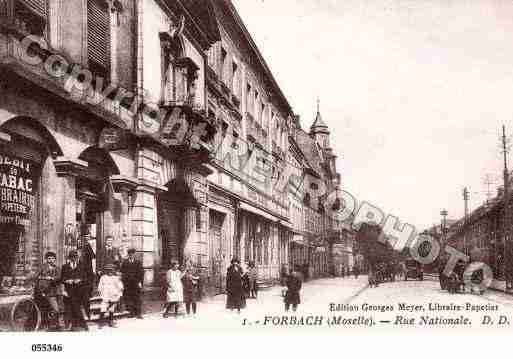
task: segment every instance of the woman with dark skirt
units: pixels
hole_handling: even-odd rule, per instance
[[[300,292],[302,285],[301,274],[296,271],[292,271],[289,275],[286,281],[286,285],[287,289],[284,300],[285,306],[285,311],[289,311],[289,310],[292,305],[292,311],[296,311],[298,306],[300,303]]]
[[[227,299],[226,308],[232,310],[237,309],[238,313],[240,313],[240,309],[245,307],[245,299],[242,276],[243,276],[241,267],[238,259],[234,258],[231,262],[231,264],[227,271],[226,287],[227,295]]]

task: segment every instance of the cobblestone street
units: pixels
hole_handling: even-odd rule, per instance
[[[278,286],[259,292],[258,299],[247,299],[247,306],[239,315],[235,312],[231,312],[225,309],[225,295],[220,295],[199,303],[197,316],[188,316],[184,315],[177,318],[171,317],[164,319],[161,312],[157,313],[146,314],[144,320],[140,320],[129,318],[117,320],[118,328],[114,329],[105,327],[102,331],[160,330],[194,330],[239,329],[243,328],[243,322],[245,318],[248,326],[256,321],[262,321],[265,316],[282,315],[284,312],[281,294],[282,286]],[[367,287],[367,276],[360,276],[356,281],[355,277],[312,280],[303,284],[302,297],[302,303],[297,312],[298,316],[302,314],[322,315],[329,312],[328,304],[332,302],[343,302],[351,299]],[[91,330],[99,330],[97,324],[90,325]]]
[[[441,290],[437,281],[433,280],[383,283],[377,288],[368,288],[366,276],[360,276],[357,280],[352,277],[313,280],[304,284],[302,292],[302,303],[296,313],[289,312],[288,319],[292,316],[307,318],[308,316],[323,317],[322,328],[367,330],[370,326],[378,329],[391,328],[410,328],[414,326],[406,323],[413,318],[416,328],[422,317],[435,320],[439,316],[439,322],[449,318],[468,318],[468,324],[461,325],[462,328],[483,327],[483,317],[488,315],[492,321],[491,327],[509,327],[513,318],[513,303],[509,295],[495,291],[488,291],[482,296],[467,294],[457,294],[453,295]],[[277,286],[260,292],[258,299],[248,299],[246,308],[239,314],[225,310],[225,295],[220,295],[197,304],[199,313],[195,316],[182,315],[177,318],[172,317],[164,319],[161,312],[146,314],[144,320],[125,318],[117,321],[118,329],[106,328],[100,330],[107,332],[123,331],[158,330],[204,330],[208,331],[217,330],[265,329],[289,329],[296,326],[290,322],[284,323],[282,319],[285,314],[281,294],[282,287]],[[330,303],[347,306],[344,310],[330,312]],[[452,306],[451,309],[430,309],[430,305],[434,306],[438,304]],[[341,318],[349,320],[344,323],[333,323],[333,318]],[[97,324],[91,324],[91,331],[99,330]],[[296,327],[308,330],[308,324]],[[500,315],[507,323],[499,324]],[[451,328],[453,324],[435,326]],[[492,308],[497,305],[497,310],[490,310],[482,308]],[[422,324],[428,328],[430,324]],[[455,309],[458,305],[462,309]]]

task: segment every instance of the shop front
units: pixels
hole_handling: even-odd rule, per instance
[[[130,181],[122,178],[118,168],[109,153],[97,147],[94,143],[77,143],[76,147],[67,147],[65,151],[78,153],[66,157],[51,131],[36,119],[24,117],[13,117],[0,125],[0,246],[0,304],[8,302],[15,303],[31,298],[34,280],[41,267],[45,252],[52,251],[56,253],[58,266],[63,266],[70,250],[78,250],[84,260],[89,260],[93,271],[100,271],[113,251],[117,251],[117,259],[122,260],[122,249],[130,246],[129,206],[131,189]]]
[[[241,237],[242,257],[245,263],[253,262],[257,267],[260,281],[266,284],[270,285],[280,280],[282,273],[288,269],[288,252],[289,230],[281,224],[283,220],[273,215],[246,203],[241,202],[239,211],[241,220]]]
[[[2,256],[0,263],[0,294],[13,294],[25,292],[29,286],[28,275],[32,272],[37,271],[39,267],[42,248],[40,234],[41,204],[41,176],[43,168],[48,156],[48,152],[41,142],[31,141],[14,132],[9,132],[10,141],[0,144],[0,252]]]

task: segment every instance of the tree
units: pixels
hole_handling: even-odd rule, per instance
[[[387,241],[380,240],[380,238],[383,234],[382,227],[376,224],[362,223],[356,234],[356,240],[358,248],[358,252],[363,255],[363,256],[372,268],[379,263],[389,263],[395,261],[397,256],[391,244]]]

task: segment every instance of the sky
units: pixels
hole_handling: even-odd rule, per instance
[[[316,98],[320,98],[321,114],[331,130],[332,146],[339,156],[338,165],[344,188],[360,201],[367,201],[421,230],[441,221],[440,210],[446,208],[450,218],[460,218],[464,213],[463,188],[469,187],[471,210],[483,204],[489,190],[494,196],[502,180],[502,156],[500,148],[500,134],[504,123],[508,140],[513,132],[513,15],[513,1],[505,0],[232,0],[294,111],[300,115],[303,128],[309,129],[316,113]],[[488,174],[493,184],[484,184]]]

